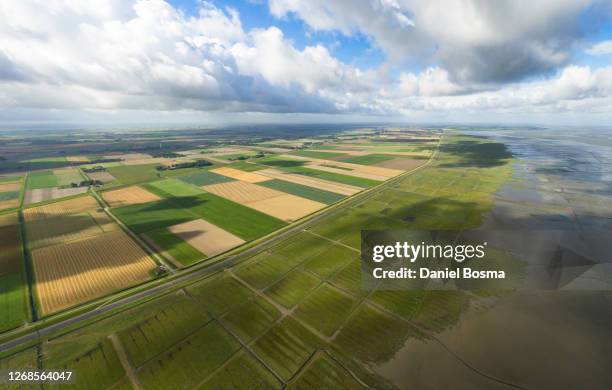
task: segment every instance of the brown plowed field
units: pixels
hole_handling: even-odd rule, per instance
[[[50,188],[33,189],[33,190],[26,191],[24,199],[24,204],[27,205],[41,202],[53,199],[57,199],[61,198],[75,195],[87,192],[89,188],[85,187],[67,188],[50,187]]]
[[[242,181],[233,181],[218,184],[208,185],[200,187],[208,192],[212,193],[241,204],[262,200],[284,195],[284,193],[273,189]]]
[[[225,167],[213,169],[209,171],[219,174],[238,180],[247,182],[252,183],[256,183],[270,180],[270,178],[257,173],[247,172],[231,168]]]
[[[110,173],[103,171],[99,171],[101,172],[93,172],[87,173],[87,176],[92,180],[97,180],[102,182],[105,183],[115,180],[115,179]]]
[[[325,207],[325,204],[297,196],[289,194],[250,183],[238,181],[210,185],[201,187],[209,192],[233,201],[247,206],[264,213],[286,221],[293,221],[320,209]]]
[[[2,210],[17,207],[19,206],[19,199],[12,199],[10,200],[0,201],[0,210]]]
[[[129,205],[145,203],[158,200],[160,199],[160,197],[137,186],[131,186],[126,188],[105,192],[102,195],[106,202],[112,207],[120,207]]]
[[[18,191],[21,187],[21,183],[19,182],[15,182],[11,183],[4,183],[0,184],[0,192]]]
[[[199,219],[168,227],[168,230],[181,238],[208,257],[211,257],[224,252],[242,244],[244,240],[202,219]]]
[[[150,276],[150,272],[155,266],[154,261],[133,241],[121,229],[112,232],[61,245],[56,245],[33,250],[32,255],[36,289],[40,304],[40,312],[44,315],[82,303],[147,280]]]

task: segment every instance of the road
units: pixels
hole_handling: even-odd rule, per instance
[[[139,300],[174,288],[186,282],[193,281],[212,273],[233,266],[245,258],[260,251],[265,247],[275,243],[295,233],[308,227],[326,217],[370,198],[409,175],[428,166],[435,158],[437,151],[424,165],[395,177],[375,187],[358,194],[337,205],[330,208],[302,222],[298,222],[286,230],[275,235],[266,240],[259,243],[248,249],[237,254],[231,255],[219,262],[209,265],[204,265],[195,271],[190,270],[184,275],[173,278],[164,283],[119,299],[73,317],[36,329],[31,332],[0,344],[0,353],[18,346],[50,335],[66,327],[91,319],[96,316],[101,315],[119,307],[133,303]]]

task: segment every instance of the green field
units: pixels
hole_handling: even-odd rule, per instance
[[[72,183],[77,183],[77,184],[84,180],[83,176],[77,171],[72,172],[64,173],[60,174],[56,174],[58,186],[68,186]]]
[[[219,275],[195,284],[188,288],[189,293],[201,299],[203,305],[212,316],[218,317],[226,313],[235,307],[244,303],[252,296],[252,292],[233,277],[223,275]]]
[[[324,342],[313,334],[291,317],[288,317],[268,330],[261,338],[257,340],[253,348],[254,352],[279,374],[283,379],[287,380],[292,377],[315,351],[324,345]]]
[[[189,184],[183,181],[175,179],[164,179],[164,180],[152,182],[144,185],[145,188],[163,197],[175,197],[196,196],[204,193],[204,191],[195,186]]]
[[[257,211],[209,193],[205,193],[198,196],[182,197],[178,198],[174,197],[144,204],[121,207],[113,210],[116,216],[137,233],[143,233],[153,230],[200,218],[204,219],[248,241],[255,239],[286,225],[285,222]]]
[[[78,379],[70,388],[87,390],[92,389],[107,389],[125,377],[125,372],[109,339],[104,338],[92,339],[72,340],[69,348],[60,338],[43,346],[42,366],[46,369],[67,369],[74,370]],[[55,388],[48,385],[43,388]]]
[[[326,355],[320,354],[315,359],[309,367],[303,373],[287,386],[287,389],[340,389],[355,390],[362,389],[365,387],[354,379],[348,371]]]
[[[143,165],[124,165],[108,167],[107,172],[111,174],[118,182],[125,185],[132,184],[141,183],[149,181],[157,180],[161,177],[161,173],[155,169],[160,164],[145,164]]]
[[[20,191],[8,191],[6,192],[0,192],[0,201],[15,199],[19,197],[20,193]]]
[[[235,334],[244,342],[247,343],[263,334],[276,320],[280,318],[281,314],[274,306],[263,299],[259,298],[254,298],[239,306],[223,317],[222,322]]]
[[[222,368],[204,383],[201,388],[213,390],[222,389],[242,389],[246,390],[257,389],[281,389],[282,385],[272,374],[248,352],[243,350],[237,354]]]
[[[179,341],[187,337],[205,324],[210,319],[197,304],[190,300],[182,300],[179,304],[165,308],[137,324],[118,333],[119,338],[128,355],[131,364],[135,367],[139,367],[158,355]]]
[[[295,155],[305,157],[320,159],[337,159],[343,157],[348,156],[348,154],[339,152],[322,152],[306,150],[296,151],[288,154]]]
[[[285,277],[267,289],[264,293],[277,303],[288,309],[292,308],[304,298],[309,293],[315,289],[321,282],[315,277],[307,273],[297,270],[290,273]]]
[[[14,182],[19,181],[22,179],[22,176],[0,176],[0,183],[10,183]]]
[[[32,172],[28,175],[27,180],[27,189],[36,189],[43,188],[54,187],[59,185],[57,176],[51,171],[39,171],[37,172]]]
[[[295,313],[296,317],[300,319],[326,336],[331,337],[348,315],[357,305],[358,301],[352,297],[343,293],[327,284],[323,284],[318,289],[299,305]]]
[[[275,179],[273,180],[265,181],[257,184],[291,194],[327,204],[331,204],[345,198],[345,196],[316,188],[280,180]]]
[[[228,165],[226,166],[228,167],[245,171],[250,172],[265,169],[266,167],[253,163],[249,162],[239,161],[240,162],[235,162]]]
[[[292,167],[287,167],[281,168],[285,171],[318,178],[359,187],[366,188],[380,184],[380,181],[347,175],[313,169],[300,166],[296,166]]]
[[[240,348],[240,344],[217,323],[212,322],[198,330],[190,336],[177,343],[160,355],[143,366],[138,375],[141,384],[147,389],[170,389],[179,387],[184,388],[194,388],[211,374],[226,361],[230,359]]]
[[[110,334],[118,335],[143,388],[330,388],[393,388],[379,368],[389,363],[408,347],[434,342],[431,337],[454,326],[466,311],[491,304],[490,299],[477,301],[478,295],[452,291],[365,291],[361,289],[360,233],[361,229],[467,229],[478,226],[493,203],[492,194],[512,177],[512,157],[501,145],[482,138],[451,136],[445,138],[438,158],[430,165],[369,196],[366,201],[357,201],[302,230],[264,247],[235,264],[166,295],[86,325],[50,341],[42,341],[43,365],[76,367],[91,379],[82,386],[119,389],[129,384],[108,340]],[[166,226],[203,217],[228,231],[233,223],[252,236],[261,235],[261,223],[234,216],[242,206],[226,201],[220,203],[209,194],[193,195],[194,187],[176,180],[159,180],[145,187],[165,197],[159,201],[114,209],[117,216],[137,232],[160,234],[168,247],[182,248],[169,236],[164,236]],[[264,159],[266,165],[289,169],[302,168],[294,161],[271,156]],[[33,353],[24,352],[23,357],[0,359],[0,367],[13,366],[16,358],[31,361]],[[380,142],[390,148],[401,146]],[[181,253],[178,257],[189,258],[189,254]],[[280,383],[275,374],[286,382]]]
[[[362,156],[351,156],[348,158],[342,159],[342,162],[358,164],[367,165],[372,165],[381,162],[387,161],[396,158],[397,156],[382,154],[369,154]]]
[[[207,256],[165,228],[162,228],[145,233],[147,234],[145,235],[155,242],[156,246],[160,248],[162,251],[166,251],[172,258],[184,266],[192,264],[202,259],[205,259]]]
[[[28,303],[26,299],[26,288],[23,277],[21,272],[12,272],[12,273],[0,276],[0,310],[2,314],[0,317],[0,331],[5,331],[16,327],[24,323],[28,320]]]
[[[178,176],[177,178],[187,183],[192,184],[196,186],[200,186],[209,185],[227,182],[234,181],[234,179],[208,171],[203,170],[191,174]]]

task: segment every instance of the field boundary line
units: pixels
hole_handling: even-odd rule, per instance
[[[115,332],[107,336],[108,337],[120,361],[133,388],[137,390],[142,390],[142,387],[132,367],[129,363],[128,359],[127,354]]]

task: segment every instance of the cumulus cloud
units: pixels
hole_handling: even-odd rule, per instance
[[[575,15],[589,5],[587,0],[563,0],[520,7],[520,2],[475,2],[471,0],[415,2],[407,0],[344,0],[332,1],[269,0],[270,11],[279,18],[297,15],[316,30],[336,30],[348,35],[361,32],[388,53],[391,62],[419,56],[425,65],[422,71],[389,71],[391,67],[363,70],[339,60],[326,46],[314,43],[298,49],[277,26],[244,30],[239,12],[202,1],[196,14],[188,16],[163,0],[116,0],[99,3],[70,0],[17,0],[0,2],[0,51],[0,112],[36,109],[59,109],[73,112],[90,110],[115,112],[119,110],[176,112],[181,111],[216,113],[311,113],[394,116],[427,113],[478,112],[483,114],[545,112],[604,112],[612,101],[612,67],[593,68],[566,64],[576,37]],[[606,54],[609,44],[604,42],[588,49],[594,54]],[[525,75],[541,75],[523,82]]]
[[[360,32],[368,36],[396,62],[421,62],[433,59],[447,70],[453,82],[472,85],[476,83],[485,84],[513,82],[531,76],[554,71],[570,59],[573,47],[582,36],[578,15],[599,4],[597,0],[576,0],[534,1],[524,0],[498,1],[460,0],[355,0],[337,1],[315,0],[268,0],[271,14],[282,17],[292,14],[302,19],[314,30],[336,30],[346,34]]]

